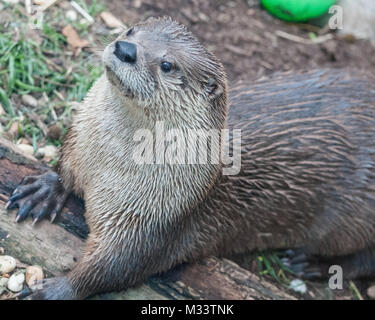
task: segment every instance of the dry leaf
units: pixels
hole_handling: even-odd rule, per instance
[[[123,26],[123,23],[113,15],[109,12],[104,11],[104,12],[101,13],[100,16],[105,23],[109,28],[118,28]]]
[[[80,38],[78,34],[73,28],[71,25],[68,25],[63,28],[62,33],[67,39],[67,42],[74,48],[81,48],[88,47],[90,44],[88,40],[84,40]]]
[[[19,130],[19,124],[16,120],[15,123],[14,121],[8,130],[8,134],[9,132],[10,137],[14,139],[16,137],[17,137]]]

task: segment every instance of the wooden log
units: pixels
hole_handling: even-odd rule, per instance
[[[47,166],[40,163],[34,158],[23,153],[12,143],[0,137],[0,201],[1,199],[1,194],[6,195],[10,195],[10,194],[22,180],[26,175],[37,175],[47,171],[49,169]],[[75,197],[71,197],[68,202],[66,207],[58,219],[57,223],[64,228],[82,238],[87,238],[88,230],[83,214],[84,210],[84,205],[82,201]]]
[[[148,281],[152,285],[156,285],[158,290],[164,289],[163,293],[168,296],[175,299],[187,298],[194,299],[238,300],[255,300],[288,299],[296,299],[290,294],[285,292],[266,280],[242,268],[230,260],[210,257],[196,263],[179,266],[161,276],[152,278]]]
[[[56,276],[71,269],[80,256],[88,230],[83,214],[83,203],[75,198],[70,199],[62,214],[54,225],[45,220],[33,227],[29,221],[18,224],[14,221],[15,215],[12,211],[7,212],[4,208],[6,202],[13,189],[18,185],[24,176],[38,174],[47,170],[47,166],[41,164],[34,158],[23,154],[16,146],[0,137],[0,246],[5,248],[6,253],[27,264],[39,264],[49,276]],[[283,292],[274,285],[244,269],[229,260],[210,257],[198,263],[180,266],[160,276],[151,277],[146,283],[137,287],[121,292],[101,294],[91,298],[93,299],[253,299],[294,299],[293,295]]]

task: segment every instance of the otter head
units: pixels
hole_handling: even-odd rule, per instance
[[[123,98],[131,100],[139,107],[157,112],[159,115],[164,113],[171,114],[190,114],[209,113],[217,110],[225,118],[227,102],[226,97],[226,79],[223,67],[213,54],[203,47],[195,37],[182,25],[169,18],[151,18],[132,27],[118,37],[118,39],[106,47],[103,56],[103,60],[106,70],[107,77],[111,84],[116,87]]]

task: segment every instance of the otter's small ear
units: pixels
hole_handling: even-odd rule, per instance
[[[217,82],[214,78],[209,78],[206,85],[206,89],[207,95],[210,100],[213,100],[217,98],[223,93],[223,89]]]

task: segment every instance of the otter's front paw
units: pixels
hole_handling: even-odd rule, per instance
[[[11,209],[17,207],[19,208],[16,218],[16,222],[22,221],[31,215],[33,218],[33,224],[47,216],[49,216],[51,221],[52,222],[60,211],[61,211],[66,201],[68,194],[63,187],[61,179],[55,172],[49,172],[39,176],[31,176],[25,177],[19,186],[15,189],[6,206],[7,209]]]
[[[19,299],[28,300],[71,300],[75,298],[71,286],[66,277],[59,277],[55,278],[44,279],[33,286],[22,291],[18,296]]]

